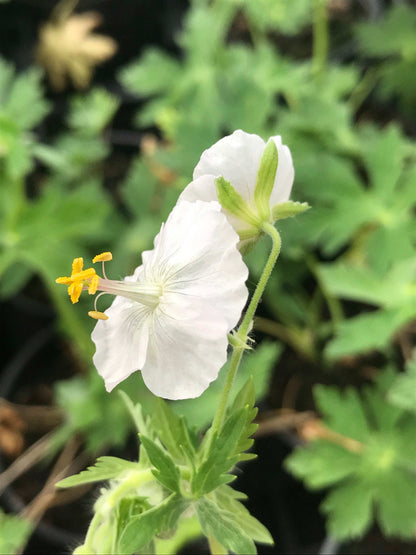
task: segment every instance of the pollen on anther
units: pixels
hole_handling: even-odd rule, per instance
[[[73,282],[68,288],[68,293],[70,297],[73,304],[77,303],[80,297],[83,287],[82,283],[77,282]]]
[[[104,262],[112,260],[112,253],[110,252],[104,252],[100,254],[99,254],[94,257],[92,261],[93,263],[100,262]]]
[[[82,271],[83,267],[83,259],[82,257],[78,257],[73,260],[72,267],[72,274],[78,273]]]
[[[104,313],[97,311],[90,311],[89,310],[88,315],[94,319],[99,320],[107,320],[108,318],[108,316]]]
[[[96,293],[99,283],[99,276],[97,275],[95,275],[91,278],[90,283],[88,289],[88,293],[91,295]]]

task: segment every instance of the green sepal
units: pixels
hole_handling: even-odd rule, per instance
[[[270,199],[274,184],[278,165],[278,150],[274,140],[270,139],[265,148],[261,159],[260,166],[258,171],[256,184],[254,194],[254,198],[258,213],[262,221],[268,221],[270,218]]]
[[[307,211],[310,207],[306,202],[303,203],[291,201],[287,201],[285,202],[279,203],[272,208],[272,217],[273,221],[284,219],[295,216],[303,212]]]
[[[168,497],[160,504],[136,516],[131,517],[127,525],[121,534],[119,539],[116,553],[123,555],[136,553],[142,548],[150,543],[154,537],[175,527],[180,516],[187,507],[189,503],[175,493]]]
[[[155,477],[159,482],[170,490],[176,492],[180,492],[180,471],[173,461],[170,455],[163,449],[153,441],[140,433],[139,437],[150,461],[155,468],[151,470]]]
[[[220,203],[225,210],[253,226],[259,227],[262,222],[249,206],[242,196],[236,191],[229,181],[220,176],[215,181],[217,192],[217,196]]]

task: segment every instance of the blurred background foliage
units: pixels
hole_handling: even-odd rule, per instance
[[[287,468],[312,488],[332,488],[322,504],[331,535],[342,540],[361,536],[376,518],[384,534],[412,538],[416,527],[414,500],[416,492],[416,383],[413,353],[416,313],[416,9],[413,2],[330,0],[195,0],[162,5],[174,29],[170,39],[148,40],[145,16],[138,33],[143,35],[127,56],[122,34],[112,39],[106,9],[87,1],[63,0],[59,3],[45,2],[36,40],[20,46],[0,38],[0,143],[0,294],[4,304],[40,302],[52,306],[63,338],[61,352],[66,372],[50,367],[45,371],[62,419],[44,453],[57,453],[76,435],[91,455],[124,445],[133,427],[118,392],[107,394],[91,363],[93,322],[86,317],[92,299],[82,298],[79,306],[72,307],[63,288],[55,286],[55,277],[68,273],[72,258],[83,255],[87,264],[96,253],[111,249],[115,258],[107,270],[114,278],[132,273],[191,176],[201,152],[223,136],[239,128],[266,138],[279,133],[291,150],[296,169],[292,199],[309,202],[313,209],[295,220],[281,222],[282,254],[263,301],[253,335],[261,343],[247,358],[240,380],[252,372],[259,400],[271,409],[282,409],[272,387],[283,367],[296,375],[306,370],[314,381],[351,384],[346,390],[321,386],[315,388],[316,408],[321,417],[308,432],[299,430],[308,443],[288,458]],[[202,431],[212,417],[222,378],[198,400],[173,403],[173,407]],[[151,411],[151,399],[137,374],[120,386]],[[255,284],[269,248],[265,240],[247,258],[251,273],[249,285]],[[26,3],[11,0],[0,6],[5,21]],[[19,49],[30,52],[22,64]],[[120,5],[120,21],[129,14]],[[29,532],[22,526],[22,543]],[[19,526],[11,519],[6,527]]]

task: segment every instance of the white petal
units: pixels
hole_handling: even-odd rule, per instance
[[[96,346],[96,352],[93,358],[93,362],[99,374],[103,377],[107,391],[111,390],[135,371],[143,367],[146,358],[149,336],[149,308],[117,296],[113,303],[104,313],[109,316],[108,320],[98,320],[91,337]]]
[[[281,137],[279,136],[271,137],[275,142],[278,149],[278,166],[276,174],[274,186],[270,198],[270,208],[279,203],[287,201],[290,195],[294,179],[294,169],[291,154],[289,149],[286,145],[282,145]]]
[[[168,292],[174,292],[183,299],[192,298],[209,299],[213,306],[221,306],[231,330],[238,322],[248,294],[245,282],[248,276],[248,269],[236,247],[239,241],[239,237],[220,210],[220,204],[200,202],[191,203],[183,201],[176,206],[158,237],[153,259],[148,258],[144,264],[144,276],[154,276],[158,271],[164,274],[158,278],[164,281],[164,289]]]
[[[215,180],[218,175],[202,175],[190,183],[184,190],[181,194],[179,198],[180,201],[185,200],[185,201],[194,202],[198,200],[206,202],[214,201],[218,201],[215,183]]]
[[[219,371],[227,359],[227,333],[228,325],[219,312],[208,303],[198,299],[193,299],[187,303],[181,302],[175,306],[170,306],[170,312],[153,319],[154,325],[151,331],[147,359],[142,371],[144,381],[149,389],[156,395],[169,399],[181,399],[198,397],[218,375]]]
[[[265,147],[265,143],[258,135],[246,133],[240,130],[236,130],[232,135],[224,137],[208,149],[204,151],[199,162],[195,168],[193,176],[194,180],[199,177],[206,175],[222,176],[229,181],[234,187],[249,203],[253,204],[254,191],[256,180],[261,158]]]

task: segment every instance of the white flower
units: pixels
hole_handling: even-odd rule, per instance
[[[217,376],[227,357],[228,333],[237,324],[248,295],[245,283],[248,271],[236,247],[239,239],[223,214],[219,203],[183,202],[175,207],[154,242],[154,250],[143,252],[142,263],[132,275],[119,282],[100,278],[97,290],[115,294],[116,298],[105,314],[108,319],[98,321],[92,335],[96,350],[93,360],[109,391],[135,371],[140,369],[147,387],[156,395],[170,399],[180,399],[198,397]]]
[[[221,176],[231,183],[234,188],[244,199],[254,214],[258,213],[254,197],[257,178],[261,160],[266,144],[258,135],[252,134],[237,130],[232,135],[225,137],[203,152],[199,162],[195,168],[193,175],[193,180],[182,193],[178,200],[194,201],[198,200],[209,201],[218,200],[215,180]],[[293,183],[294,177],[294,169],[289,148],[283,144],[280,135],[272,138],[276,145],[278,153],[278,164],[273,186],[270,196],[270,211],[273,216],[273,208],[282,203],[288,201]],[[258,228],[253,227],[249,222],[223,209],[234,228],[239,234],[241,239],[250,239],[258,235]]]

